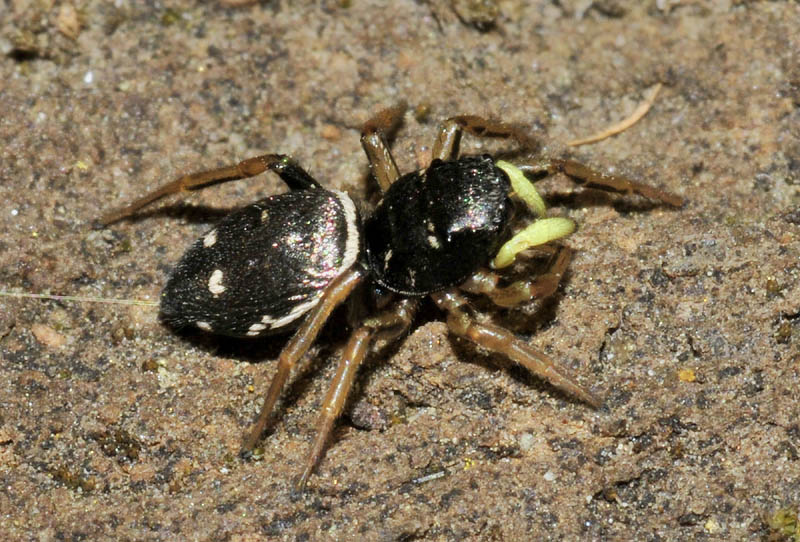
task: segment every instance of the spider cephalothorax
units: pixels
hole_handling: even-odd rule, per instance
[[[433,148],[433,159],[427,168],[400,176],[384,137],[400,121],[404,105],[382,111],[365,124],[361,139],[382,196],[373,210],[362,217],[348,194],[326,189],[286,156],[270,154],[252,158],[233,166],[187,175],[100,219],[105,225],[125,217],[163,196],[274,170],[290,188],[288,193],[270,196],[231,213],[190,247],[170,276],[161,298],[161,317],[175,327],[192,326],[215,334],[254,337],[298,327],[282,352],[259,416],[242,449],[250,452],[257,444],[293,365],[306,353],[334,308],[349,297],[358,284],[367,283],[380,298],[379,311],[365,320],[355,324],[320,414],[318,433],[298,484],[302,488],[323,452],[327,436],[342,409],[359,365],[376,339],[393,340],[403,335],[412,324],[419,300],[427,296],[446,314],[449,331],[489,350],[501,353],[558,387],[595,406],[601,402],[555,362],[503,328],[475,321],[466,307],[464,292],[486,295],[498,305],[509,307],[554,293],[569,262],[569,249],[555,249],[551,269],[541,276],[500,286],[503,277],[494,270],[508,266],[521,251],[568,236],[575,228],[571,220],[546,216],[545,204],[526,176],[562,172],[582,183],[609,190],[636,193],[676,206],[682,203],[681,198],[625,178],[602,174],[573,161],[541,158],[513,165],[487,155],[458,157],[459,140],[464,131],[477,136],[527,140],[524,134],[514,127],[472,116],[453,117],[444,122]],[[536,220],[512,235],[513,205],[512,195],[533,213]]]

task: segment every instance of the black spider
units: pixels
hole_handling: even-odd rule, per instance
[[[458,157],[459,140],[464,131],[477,136],[527,140],[523,132],[508,125],[473,116],[457,116],[444,121],[432,150],[433,160],[426,169],[400,176],[384,136],[397,126],[405,109],[402,105],[382,111],[365,124],[361,140],[383,197],[363,218],[347,193],[327,190],[286,156],[270,154],[252,158],[233,166],[183,176],[100,220],[106,225],[126,217],[163,196],[257,175],[269,169],[280,175],[291,191],[271,196],[231,213],[189,248],[168,281],[160,300],[163,320],[175,327],[194,326],[210,333],[252,338],[295,326],[299,327],[279,356],[278,366],[259,416],[242,449],[252,451],[261,436],[293,365],[305,354],[335,307],[345,300],[360,283],[367,283],[374,315],[355,325],[321,409],[316,439],[297,485],[302,488],[321,456],[329,434],[344,405],[357,370],[375,340],[393,340],[403,335],[412,324],[419,299],[428,295],[446,314],[450,331],[489,350],[503,354],[558,387],[595,406],[601,401],[575,381],[568,371],[503,328],[474,321],[461,291],[486,295],[498,305],[509,307],[554,293],[571,257],[566,247],[555,251],[554,262],[546,274],[500,287],[501,277],[489,268],[507,267],[520,251],[564,237],[574,230],[573,222],[564,218],[547,218],[544,203],[525,175],[561,172],[583,183],[610,190],[637,193],[678,207],[682,198],[624,178],[602,174],[573,161],[541,158],[515,166],[488,156]],[[538,219],[512,236],[513,195],[522,200]]]

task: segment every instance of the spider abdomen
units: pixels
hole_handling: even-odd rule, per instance
[[[344,270],[357,261],[360,245],[356,212],[351,198],[342,192],[313,189],[294,191],[266,198],[231,213],[190,247],[173,271],[161,296],[161,314],[164,321],[174,327],[192,326],[221,335],[254,337],[278,331],[296,324],[319,300],[325,287]]]
[[[448,161],[434,160],[427,169],[401,176],[387,191],[365,224],[364,241],[370,271],[375,281],[388,290],[407,295],[423,295],[460,284],[491,259],[507,233],[513,207],[509,195],[511,188],[507,175],[496,167],[490,156],[472,156]]]

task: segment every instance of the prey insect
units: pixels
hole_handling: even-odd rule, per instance
[[[524,160],[514,165],[487,155],[459,156],[461,134],[514,140],[525,146],[530,142],[523,131],[515,127],[473,116],[454,116],[442,124],[432,149],[432,162],[422,170],[400,175],[385,137],[399,125],[406,107],[402,105],[381,111],[364,125],[361,140],[381,196],[373,209],[364,211],[344,192],[326,189],[286,155],[268,154],[248,159],[232,166],[185,175],[100,218],[104,226],[120,220],[163,197],[273,171],[288,185],[289,192],[264,198],[229,214],[189,248],[168,280],[160,302],[162,319],[172,327],[195,327],[207,332],[238,337],[255,337],[296,328],[277,360],[277,367],[258,416],[243,443],[243,452],[252,451],[261,439],[293,366],[305,355],[335,308],[348,298],[366,304],[370,317],[352,323],[352,330],[319,413],[316,436],[296,486],[302,489],[321,457],[332,429],[342,410],[359,368],[375,343],[397,340],[410,329],[421,301],[427,297],[445,314],[449,332],[488,350],[502,354],[559,388],[590,405],[598,406],[602,401],[579,383],[569,371],[504,328],[476,321],[466,295],[484,295],[501,307],[511,307],[554,294],[570,261],[570,249],[555,246],[550,270],[535,278],[505,283],[499,270],[510,265],[521,252],[567,237],[576,226],[569,218],[548,217],[546,207],[529,178],[562,172],[577,182],[611,191],[634,193],[674,206],[682,205],[681,197],[622,177],[607,175],[570,160],[542,158]],[[534,215],[532,223],[513,233],[514,210],[520,205]],[[350,296],[360,285],[366,295]]]

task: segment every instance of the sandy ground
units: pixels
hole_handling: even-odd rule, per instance
[[[184,172],[222,165],[265,152],[290,153],[326,185],[361,196],[374,192],[358,140],[360,124],[380,108],[406,99],[411,106],[393,149],[405,172],[426,161],[439,121],[456,113],[475,113],[522,124],[542,142],[542,153],[576,158],[675,192],[688,201],[678,210],[637,198],[582,189],[559,175],[539,183],[556,214],[572,217],[580,228],[567,242],[577,253],[557,297],[510,312],[475,302],[494,322],[508,327],[573,370],[606,404],[594,411],[503,360],[450,337],[435,308],[424,307],[412,333],[395,348],[374,356],[364,370],[327,453],[302,496],[290,491],[314,433],[315,417],[348,330],[335,318],[291,380],[260,461],[241,461],[237,454],[242,435],[255,416],[285,337],[252,342],[170,332],[151,307],[1,298],[0,309],[0,529],[5,540],[750,540],[779,539],[775,513],[794,516],[800,506],[800,336],[800,7],[796,2],[660,1],[500,1],[488,30],[457,1],[460,18],[445,1],[259,3],[5,0],[0,15],[0,290],[154,300],[186,246],[226,211],[282,189],[273,175],[225,185],[154,207],[106,230],[91,229],[97,216]],[[629,131],[594,145],[570,149],[564,142],[596,131],[627,116],[657,82],[664,86],[649,114]],[[472,153],[505,148],[471,139],[464,144]]]

